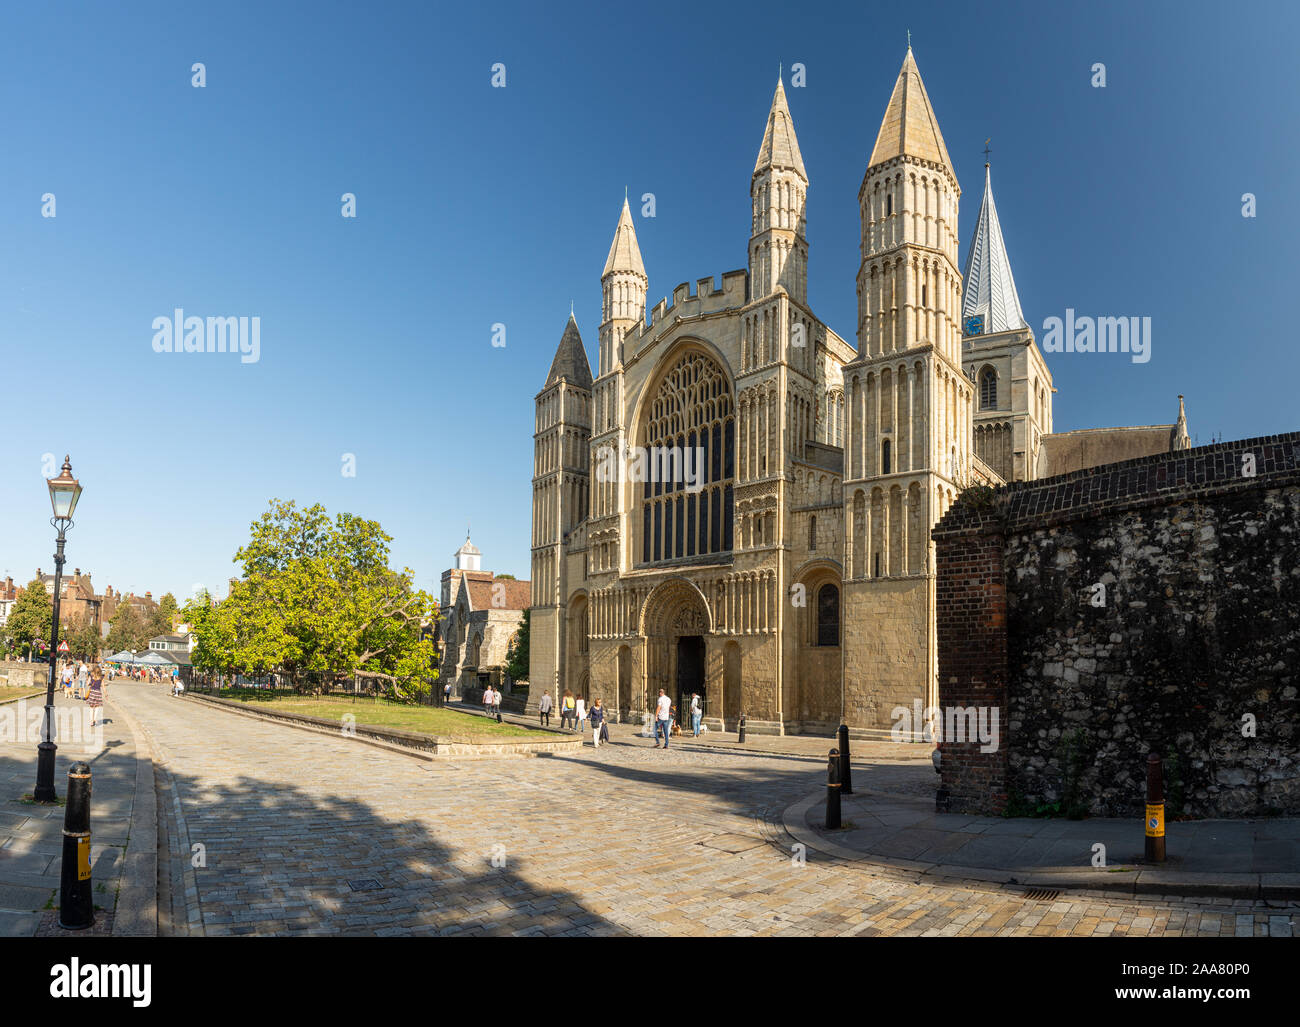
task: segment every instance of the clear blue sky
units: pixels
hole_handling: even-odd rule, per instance
[[[1153,317],[1153,360],[1066,354],[1054,358],[1056,428],[1171,422],[1184,392],[1193,436],[1243,437],[1298,429],[1294,303],[1298,215],[1297,6],[1277,3],[914,4],[905,17],[865,3],[790,5],[757,0],[740,4],[8,4],[0,22],[0,349],[6,412],[0,456],[0,567],[24,583],[54,551],[41,455],[69,453],[85,488],[67,563],[93,572],[96,586],[186,594],[199,581],[223,591],[234,551],[273,495],[376,518],[394,538],[394,561],[431,589],[471,523],[487,569],[528,576],[533,406],[573,302],[594,367],[602,268],[624,193],[657,195],[657,218],[636,220],[654,303],[680,282],[744,266],[749,223],[748,184],[780,63],[806,65],[807,86],[787,91],[809,177],[810,301],[820,317],[853,342],[858,235],[856,193],[911,30],[914,51],[962,185],[962,259],[980,201],[984,138],[992,136],[995,193],[1025,315],[1041,338],[1044,317],[1079,313]],[[154,353],[152,321],[178,307],[195,316],[260,316],[262,357]],[[342,193],[356,193],[358,218],[340,217]],[[491,89],[491,65],[506,64],[507,88]],[[1106,64],[1107,88],[1091,88],[1091,65]],[[42,194],[56,194],[57,218],[41,218]],[[1240,216],[1244,192],[1257,195],[1258,217]],[[191,87],[192,63],[206,64],[206,88]],[[493,323],[507,325],[507,347],[491,346]],[[356,454],[356,478],[341,476],[343,453]]]

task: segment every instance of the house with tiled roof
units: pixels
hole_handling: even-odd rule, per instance
[[[483,688],[489,683],[507,692],[511,684],[505,669],[509,644],[522,622],[523,611],[530,606],[531,583],[481,570],[481,553],[468,536],[455,555],[456,565],[442,574],[438,641],[442,649],[441,682],[452,681],[454,696],[463,696],[467,690]]]

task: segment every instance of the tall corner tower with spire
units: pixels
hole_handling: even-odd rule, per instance
[[[807,307],[807,281],[808,249],[805,213],[808,181],[782,81],[779,77],[751,181],[752,226],[749,247],[749,268],[752,299],[759,300],[771,295],[780,286],[799,304]]]
[[[1042,437],[1052,433],[1052,377],[1023,314],[992,191],[990,165],[986,159],[984,193],[964,267],[964,290],[961,320],[963,339],[962,366],[974,385],[972,446],[978,469],[1009,482],[1036,478]]]
[[[623,340],[644,325],[648,282],[629,204],[625,197],[602,275],[602,321],[600,326],[598,376],[594,384],[590,463],[598,472],[593,483],[588,532],[589,572],[598,575],[620,570],[623,556],[619,526],[624,499],[617,476],[598,473],[605,468],[619,466],[626,442],[626,427],[621,412],[625,396]]]
[[[873,639],[872,645],[846,646],[843,672],[845,713],[850,722],[889,728],[894,707],[937,703],[937,658],[934,626],[935,580],[930,530],[956,498],[970,474],[972,387],[961,365],[962,278],[957,264],[959,188],[939,125],[909,45],[880,126],[860,190],[861,260],[858,275],[858,354],[842,371],[848,408],[844,486],[846,638]]]
[[[552,691],[558,681],[563,658],[564,597],[567,593],[569,535],[586,520],[589,501],[589,458],[592,429],[592,377],[588,359],[574,315],[570,314],[543,388],[535,397],[534,471],[533,484],[530,640],[530,706],[541,691]]]

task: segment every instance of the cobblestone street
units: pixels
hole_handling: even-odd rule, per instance
[[[905,872],[850,863],[809,850],[801,867],[781,823],[781,812],[824,782],[823,762],[790,756],[654,748],[648,740],[630,738],[575,756],[429,763],[361,743],[264,723],[192,701],[170,699],[160,687],[126,686],[113,689],[114,729],[141,731],[140,750],[153,750],[159,788],[161,933],[185,935],[301,934],[776,935],[1293,935],[1297,907],[1241,901],[1139,900],[1080,894],[1042,902],[997,886],[919,883]]]

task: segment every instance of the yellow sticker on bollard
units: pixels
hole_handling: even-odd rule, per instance
[[[1164,803],[1155,805],[1147,804],[1146,813],[1145,836],[1150,837],[1161,837],[1165,836],[1164,811]]]
[[[90,880],[91,876],[90,853],[90,837],[78,838],[77,851],[78,881]]]

